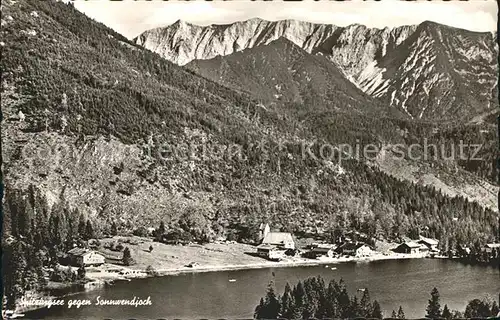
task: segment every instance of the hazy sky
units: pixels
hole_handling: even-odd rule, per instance
[[[496,31],[497,11],[497,4],[495,0],[447,1],[415,1],[411,2],[395,0],[385,0],[380,2],[352,0],[348,2],[326,1],[313,1],[291,2],[271,1],[267,2],[242,0],[209,2],[203,1],[136,1],[128,0],[120,1],[96,0],[94,1],[76,1],[75,6],[81,11],[130,38],[134,37],[143,31],[156,27],[169,25],[179,19],[196,24],[202,25],[230,23],[235,21],[258,17],[269,20],[293,19],[344,26],[355,23],[363,24],[372,27],[382,28],[387,26],[391,27],[409,24],[417,24],[426,20],[430,20],[448,25],[476,31]]]

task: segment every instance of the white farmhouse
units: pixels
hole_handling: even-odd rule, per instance
[[[68,253],[71,264],[78,267],[83,266],[97,266],[101,265],[105,263],[105,259],[103,255],[95,251],[82,248],[72,248]]]

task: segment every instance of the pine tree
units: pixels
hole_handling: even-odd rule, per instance
[[[113,221],[111,225],[111,229],[110,232],[112,236],[116,236],[118,233],[118,229],[115,221]]]
[[[36,231],[34,237],[34,242],[38,249],[43,247],[43,246],[48,244],[49,235],[48,228],[48,206],[44,198],[39,194],[35,199],[35,206],[36,211],[35,218],[35,223]]]
[[[82,213],[79,218],[78,229],[78,239],[80,239],[84,238],[86,226],[86,220]]]
[[[357,297],[354,295],[351,300],[349,314],[349,318],[355,318],[362,317],[362,313],[363,314]]]
[[[374,300],[373,305],[373,310],[371,316],[372,318],[381,319],[383,318],[383,314],[382,313],[381,308],[377,300]]]
[[[491,308],[491,316],[495,317],[499,315],[500,310],[498,305],[496,301],[493,301]]]
[[[372,306],[369,291],[366,287],[360,302],[360,307],[362,311],[362,314],[360,314],[364,317],[368,317],[371,315],[372,311]]]
[[[265,299],[261,299],[261,303],[256,309],[255,317],[258,319],[277,319],[280,313],[280,303],[278,298],[276,295],[273,282],[271,281],[268,286],[267,293]]]
[[[405,319],[405,314],[402,308],[402,306],[400,306],[398,310],[397,317],[399,319]]]
[[[264,298],[261,298],[259,303],[260,304],[256,306],[254,313],[254,318],[256,319],[260,319],[262,318],[261,314],[263,313],[264,306],[265,308]]]
[[[335,280],[331,280],[328,286],[328,288],[326,294],[326,304],[325,317],[333,318],[337,318],[340,316],[339,313],[338,301],[337,301],[340,291],[338,284]]]
[[[307,319],[314,318],[318,310],[319,306],[319,292],[317,284],[317,279],[313,277],[314,278],[309,278],[304,281],[305,300],[304,303],[303,318]]]
[[[155,236],[157,240],[161,240],[163,235],[165,234],[166,230],[165,225],[163,221],[161,221],[159,226],[155,231]]]
[[[290,319],[292,318],[295,305],[295,301],[294,301],[292,289],[288,283],[286,283],[284,292],[282,297],[281,298],[281,310],[280,314],[282,318]]]
[[[50,245],[55,247],[59,246],[62,242],[61,230],[60,225],[60,217],[58,212],[57,209],[53,208],[54,209],[49,219],[49,239]]]
[[[395,310],[392,310],[391,317],[393,319],[397,319],[397,315]]]
[[[128,266],[132,264],[132,259],[130,251],[128,247],[126,247],[123,252],[122,261],[125,266]]]
[[[31,204],[28,198],[25,199],[24,209],[19,212],[18,222],[18,226],[19,234],[24,235],[22,236],[26,237],[31,234],[31,223],[34,216],[34,212]]]
[[[83,266],[84,265],[80,266],[77,272],[78,279],[82,280],[85,279],[86,273],[85,267]]]
[[[441,317],[445,319],[451,319],[452,315],[447,305],[445,303],[445,305],[442,312]]]
[[[3,247],[2,272],[4,283],[4,293],[6,300],[6,309],[14,309],[16,302],[24,293],[26,284],[25,279],[25,271],[27,267],[27,262],[25,258],[24,246],[20,241],[16,241],[8,245]]]
[[[340,316],[343,318],[348,318],[350,313],[350,301],[348,293],[346,288],[343,288],[338,297],[337,302],[338,300],[338,305]]]
[[[428,302],[428,307],[427,305],[426,312],[427,312],[426,317],[433,319],[442,317],[441,316],[441,311],[440,300],[440,296],[438,291],[436,287],[435,286],[431,292],[431,298]]]
[[[88,220],[85,227],[84,240],[89,240],[95,238],[95,234],[93,229],[92,224],[90,220]]]
[[[304,287],[301,281],[299,281],[293,290],[293,295],[295,303],[294,314],[294,319],[298,317],[302,318],[304,307],[306,297],[306,293],[305,292]]]

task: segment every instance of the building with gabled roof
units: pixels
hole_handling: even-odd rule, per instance
[[[262,245],[257,246],[257,255],[264,258],[271,260],[281,260],[285,255],[285,249],[281,249],[276,247],[276,246],[264,244],[260,244]]]
[[[95,251],[83,248],[77,247],[72,249],[67,252],[68,254],[70,263],[74,266],[97,266],[101,265],[105,263],[105,257],[99,253]]]
[[[439,241],[435,239],[423,237],[424,236],[420,236],[420,240],[417,243],[424,245],[430,250],[433,251],[439,251],[438,248]]]
[[[413,241],[409,241],[399,245],[394,251],[399,253],[414,254],[424,252],[429,250],[426,245]]]
[[[485,253],[491,253],[495,251],[493,250],[499,250],[500,252],[500,243],[489,243],[485,245],[483,251],[487,252]]]
[[[337,252],[344,255],[349,255],[359,257],[372,255],[372,250],[367,244],[360,242],[347,242],[337,248]]]
[[[284,249],[295,249],[295,242],[291,233],[285,232],[268,232],[265,236],[262,241],[262,244],[274,246]]]
[[[328,257],[333,257],[335,254],[335,250],[337,246],[333,244],[320,244],[311,248],[310,253],[311,256],[316,258],[321,256]]]

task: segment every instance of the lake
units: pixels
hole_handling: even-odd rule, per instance
[[[342,263],[329,266],[292,267],[186,274],[119,282],[94,291],[79,293],[64,299],[89,299],[94,302],[99,295],[103,299],[131,299],[135,296],[144,299],[151,296],[152,306],[84,306],[80,308],[54,307],[26,314],[27,318],[46,319],[115,319],[136,318],[140,319],[177,318],[185,319],[218,318],[251,318],[255,307],[263,295],[270,280],[274,279],[277,289],[281,294],[287,281],[293,284],[308,277],[320,275],[326,280],[343,278],[351,294],[358,288],[369,288],[372,299],[378,300],[382,307],[385,316],[390,316],[391,311],[402,306],[408,318],[423,317],[432,287],[437,287],[441,295],[441,305],[448,304],[449,308],[463,311],[467,302],[474,298],[481,298],[488,295],[497,300],[500,292],[500,270],[490,266],[465,265],[458,262],[439,259],[408,259],[406,260],[391,260],[357,263]],[[332,266],[338,268],[331,271]],[[237,280],[230,283],[230,279]]]

